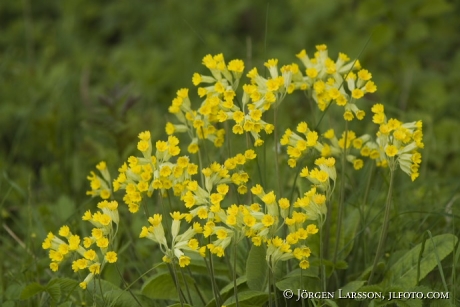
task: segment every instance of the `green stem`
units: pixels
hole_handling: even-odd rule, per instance
[[[368,177],[366,185],[365,192],[359,212],[362,225],[362,229],[366,228],[366,222],[368,217],[365,213],[366,205],[368,198],[373,175],[374,167],[374,163],[371,163]],[[360,232],[357,235],[355,242],[356,246],[361,246],[361,241],[363,241],[363,237]],[[357,261],[351,261],[352,265],[350,267],[350,271],[355,271],[355,268],[359,266],[361,264]],[[353,255],[351,259],[357,259],[360,251],[359,249],[354,249]],[[363,242],[363,249],[365,249],[365,242]],[[366,263],[366,261],[363,262]]]
[[[274,267],[272,272],[271,270],[272,278],[271,278],[273,286],[274,299],[275,303],[275,307],[278,307],[278,304],[276,292],[276,284],[275,275],[273,271],[274,271]]]
[[[344,152],[343,150],[341,165],[342,163],[342,172],[340,188],[340,198],[338,210],[337,226],[336,233],[334,254],[333,261],[334,265],[336,264],[341,233],[342,224],[344,209],[345,182],[346,174],[345,175],[346,165],[347,146],[348,130],[348,121],[345,121],[345,125],[344,148]]]
[[[203,188],[205,183],[204,176],[204,175],[202,171],[203,167],[203,163],[201,154],[201,150],[199,148],[198,152],[199,166],[199,170],[201,181],[201,185]]]
[[[326,215],[326,221],[325,234],[323,238],[323,242],[324,248],[323,255],[324,259],[328,259],[329,255],[329,242],[330,234],[331,230],[330,230],[332,218],[332,203],[330,207],[329,206]]]
[[[170,267],[170,270],[172,270],[173,275],[176,287],[176,288],[179,298],[181,306],[182,307],[184,307],[184,303],[183,298],[181,291],[179,282],[176,271],[174,263],[171,263],[172,269]]]
[[[202,305],[206,305],[206,301],[201,292],[195,281],[192,273],[189,266],[187,266],[187,272],[191,279],[194,280],[193,284],[196,291],[199,296],[201,301],[204,304]]]
[[[126,291],[127,290],[137,303],[138,305],[142,307],[142,305],[135,295],[132,292],[127,283],[123,277],[123,276],[120,271],[117,264],[115,262],[115,266],[117,271],[125,286]]]
[[[204,131],[202,126],[201,129],[203,137],[202,141],[204,152],[209,166],[209,164],[211,164],[208,151],[207,152],[206,142],[205,142],[206,140],[204,136]]]
[[[210,274],[211,278],[211,284],[215,300],[216,304],[216,306],[221,306],[220,297],[218,290],[215,278],[213,262],[212,258],[212,254],[208,249],[209,263],[209,268],[205,258],[205,263]],[[208,237],[208,243],[210,243],[210,237]]]
[[[225,121],[224,125],[226,133],[225,138],[226,138],[227,152],[227,158],[230,158],[231,156],[231,152],[230,135],[231,131],[229,127],[229,122],[227,121]]]
[[[274,108],[274,136],[275,156],[275,169],[277,181],[277,194],[280,199],[282,197],[281,192],[281,183],[280,176],[279,163],[278,144],[278,137],[277,112],[278,108]]]
[[[215,302],[216,302],[216,306],[218,306],[218,296],[216,290],[211,271],[210,267],[206,259],[204,259],[204,262],[209,274],[211,277],[211,286]],[[210,253],[208,250],[208,255],[210,255]]]
[[[388,229],[390,214],[391,202],[393,185],[394,181],[394,169],[392,165],[390,165],[390,181],[389,188],[386,201],[385,210],[384,220],[382,229],[376,254],[374,260],[372,269],[368,280],[368,284],[371,284],[377,265],[377,264],[380,259],[382,255],[386,237]]]
[[[268,283],[269,305],[271,307],[273,307],[272,296],[271,294],[272,290],[272,270],[270,265],[268,265],[268,277],[269,281]],[[269,262],[270,264],[270,261]]]
[[[233,277],[234,289],[234,293],[236,305],[237,307],[241,306],[239,304],[238,296],[237,281],[236,262],[237,264],[237,242],[236,238],[234,238],[233,255]]]
[[[97,278],[98,283],[97,281],[98,285],[99,283],[99,288],[101,293],[101,297],[103,301],[103,305],[107,304],[106,303],[104,293],[102,288],[101,275],[98,275]]]
[[[325,245],[323,241],[323,224],[322,215],[320,218],[320,227],[319,231],[320,239],[320,249],[319,249],[321,277],[322,283],[323,291],[326,292],[326,276],[325,267],[323,263],[324,256],[324,252],[323,250]]]
[[[179,271],[181,275],[183,281],[187,292],[188,300],[189,300],[188,303],[191,303],[189,304],[193,305],[193,302],[191,297],[190,290],[188,286],[188,284],[185,278],[183,271],[180,268]]]
[[[300,274],[300,285],[303,285],[303,270],[301,267]],[[301,299],[302,305],[302,307],[305,307],[305,300],[303,299]],[[320,261],[322,261],[321,259],[320,257]],[[321,230],[319,231],[321,232]],[[321,233],[320,234],[321,237]]]

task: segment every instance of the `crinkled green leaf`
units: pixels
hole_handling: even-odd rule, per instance
[[[58,284],[54,284],[46,287],[46,291],[50,296],[53,300],[53,301],[57,302],[61,301],[61,289],[59,285]]]

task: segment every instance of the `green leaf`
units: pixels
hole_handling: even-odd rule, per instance
[[[234,286],[233,281],[232,281],[223,288],[221,289],[220,293],[221,295],[225,295],[231,290],[233,290]],[[242,277],[237,278],[237,287],[241,285],[242,284],[244,284],[247,280],[246,276],[242,276]]]
[[[168,300],[179,301],[179,299],[176,286],[173,279],[169,273],[162,272],[155,275],[147,281],[144,284],[142,288],[141,293],[150,298],[155,299],[163,299]],[[196,290],[194,284],[194,280],[190,276],[184,275],[185,280],[188,288],[190,292],[192,301],[194,306],[199,306],[201,304],[201,300]],[[179,284],[186,298],[188,298],[186,289],[185,284],[182,277],[178,271],[179,277]]]
[[[21,293],[20,295],[20,299],[23,300],[28,299],[35,295],[44,291],[45,291],[45,287],[35,282],[28,285],[27,285]]]
[[[258,290],[263,291],[265,290],[268,278],[268,272],[269,268],[266,262],[266,249],[262,246],[252,246],[246,264],[246,271],[247,283],[248,287],[252,290]]]
[[[347,269],[348,267],[348,265],[346,261],[340,260],[341,261],[337,261],[336,265],[335,263],[335,268],[338,269]]]
[[[344,259],[348,256],[351,251],[353,247],[356,234],[360,221],[359,209],[353,209],[345,218],[342,224],[338,246],[337,259]],[[335,234],[337,230],[336,229],[337,223],[336,219],[337,214],[334,214],[337,209],[334,208],[332,214],[331,227],[330,231]],[[335,252],[336,237],[332,236],[330,240],[329,247],[329,254],[331,257],[331,259]],[[320,236],[317,236],[318,241]],[[329,267],[329,264],[325,265]],[[332,268],[334,266],[330,266]]]
[[[355,292],[363,286],[366,282],[367,281],[361,280],[357,281],[354,281],[350,282],[341,288],[341,293],[344,295],[350,292]],[[338,297],[338,292],[337,290],[335,296]]]
[[[383,292],[383,288],[379,285],[369,285],[359,288],[360,293],[361,292]]]
[[[115,307],[136,306],[138,305],[136,301],[131,294],[127,291],[123,290],[107,281],[103,280],[98,280],[93,279],[87,286],[87,291],[95,295],[97,301],[96,306],[103,305],[103,301],[108,306]],[[152,302],[145,297],[140,295],[136,295],[136,299],[147,304],[152,304]],[[103,300],[100,296],[102,291],[103,296]]]
[[[224,300],[228,299],[234,292],[234,285],[232,280],[231,282],[221,289],[220,292],[221,299]],[[246,282],[246,276],[242,276],[236,279],[237,283],[238,293],[243,292],[248,290],[248,288]],[[216,307],[215,298],[211,299],[206,305],[206,307]]]
[[[203,258],[201,257],[199,258],[195,258],[197,259],[192,258],[192,261],[188,267],[194,274],[192,275],[199,274],[209,276],[209,272],[207,268]],[[221,279],[227,281],[230,279],[228,277],[229,273],[228,267],[224,264],[220,262],[214,261],[213,266],[215,277],[217,279]]]
[[[386,299],[384,300],[371,300],[369,306],[381,307],[389,305],[394,306],[394,301],[392,300],[390,301]]]
[[[21,296],[21,294],[26,287],[26,286],[19,284],[12,284],[7,287],[5,292],[4,295],[4,299],[9,300],[17,300],[17,298]]]
[[[311,266],[311,267],[306,270],[303,270],[300,268],[295,269],[291,271],[282,278],[295,277],[300,277],[301,275],[305,277],[307,276],[312,277],[318,277],[319,272],[318,267]]]
[[[291,277],[285,278],[277,282],[276,281],[276,286],[279,290],[283,291],[287,289],[292,289],[295,293],[294,289],[308,289],[309,292],[314,291],[320,291],[320,282],[318,278],[314,277],[314,278],[307,276],[302,276],[302,280],[299,275],[295,277]]]
[[[325,299],[324,301],[327,306],[334,307],[338,307],[337,303],[336,303],[333,301],[329,299]]]
[[[79,282],[73,279],[67,278],[56,278],[54,279],[53,279],[48,283],[47,288],[48,288],[54,285],[58,285],[61,288],[62,292],[71,292],[77,288],[79,283]]]
[[[72,307],[72,302],[70,301],[63,303],[57,306],[60,307]]]
[[[405,300],[392,300],[393,303],[397,303],[395,304],[399,307],[422,307],[423,305],[423,301],[420,299],[409,299]]]
[[[61,289],[59,285],[57,284],[53,284],[46,287],[46,291],[55,302],[59,302],[61,299]]]
[[[262,306],[266,301],[267,303],[269,295],[267,293],[258,291],[248,290],[249,291],[245,291],[238,294],[238,300],[240,304],[240,306],[246,306],[250,305],[257,306]],[[236,297],[232,296],[230,298],[225,301],[223,305],[227,306],[228,307],[235,307],[236,305],[235,298]]]
[[[390,268],[386,274],[382,283],[383,285],[401,286],[407,289],[412,288],[430,272],[437,266],[437,257],[441,260],[443,259],[452,252],[458,240],[457,237],[451,234],[444,234],[428,239],[425,243],[425,248],[421,259],[419,259],[422,243],[419,244],[409,251],[394,264]],[[418,281],[417,279],[417,271],[419,260],[420,260],[420,276]]]
[[[173,279],[169,273],[160,273],[153,276],[147,281],[144,284],[142,288],[141,293],[151,298],[156,299],[161,299],[178,301],[179,300],[177,291],[176,286]]]
[[[418,11],[418,16],[423,17],[433,17],[442,14],[451,10],[452,9],[452,5],[444,0],[432,0],[428,1],[423,1],[423,4]]]
[[[358,280],[366,280],[368,279],[373,267],[372,265],[365,269],[357,279]],[[385,263],[382,261],[381,261],[377,263],[376,271],[374,272],[379,273],[383,272],[383,271],[385,267]]]
[[[65,301],[69,297],[71,293],[77,289],[79,289],[78,286],[79,282],[75,280],[67,278],[55,278],[48,282],[47,287],[46,285],[46,290],[55,302],[59,302],[62,298],[62,294],[66,295],[63,300]]]
[[[345,259],[350,253],[353,247],[356,234],[360,221],[359,209],[355,209],[348,213],[343,223],[344,227],[342,231],[343,235],[339,243],[339,250],[338,257],[341,259]],[[336,265],[337,269],[339,267]]]
[[[181,305],[181,303],[177,303],[175,304],[166,306],[169,307],[183,307],[181,306],[186,307],[194,307],[188,304],[185,304]]]

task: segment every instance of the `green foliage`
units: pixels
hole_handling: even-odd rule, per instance
[[[419,244],[412,249],[403,256],[394,264],[389,268],[382,282],[383,285],[401,286],[404,289],[408,289],[413,287],[430,272],[434,269],[439,261],[442,260],[454,250],[458,241],[457,237],[451,234],[443,234],[445,235],[440,235]],[[422,247],[424,245],[423,253],[421,253]]]
[[[240,306],[248,307],[251,306],[260,306],[264,304],[264,303],[268,301],[269,295],[265,292],[251,290],[247,290],[240,293],[239,292],[238,299],[240,303]],[[224,305],[233,307],[237,306],[235,301],[235,297],[232,296],[224,302]]]
[[[268,281],[268,274],[269,270],[266,260],[265,262],[266,254],[266,249],[262,246],[252,246],[246,263],[246,267],[245,274],[246,272],[247,283],[248,287],[252,290],[265,291]]]
[[[227,58],[243,58],[248,65],[261,68],[265,59],[276,57],[282,62],[291,61],[298,51],[322,43],[328,44],[331,54],[341,51],[358,58],[374,75],[379,91],[367,98],[366,114],[374,102],[384,102],[391,115],[408,122],[420,118],[424,121],[425,146],[419,180],[410,185],[407,178],[396,178],[387,244],[376,273],[381,286],[363,284],[369,277],[380,229],[388,174],[385,170],[363,169],[372,177],[368,199],[364,199],[367,175],[350,175],[345,186],[346,211],[338,246],[338,261],[323,260],[333,292],[340,286],[344,291],[384,291],[396,286],[403,291],[422,285],[435,291],[449,291],[454,297],[451,302],[430,303],[457,305],[459,294],[458,198],[460,167],[459,109],[460,53],[458,49],[460,3],[445,0],[371,1],[242,1],[234,3],[205,0],[199,5],[178,1],[106,1],[74,0],[47,2],[25,0],[0,2],[0,169],[1,279],[0,304],[4,306],[69,306],[94,303],[107,306],[137,306],[134,296],[147,306],[179,306],[174,282],[163,267],[157,268],[144,280],[137,280],[162,253],[137,239],[142,219],[128,216],[127,228],[120,229],[118,242],[121,276],[111,267],[105,268],[102,277],[111,282],[97,281],[83,293],[75,279],[61,278],[74,274],[69,267],[52,280],[45,253],[40,246],[46,234],[66,224],[85,235],[92,231],[81,224],[81,215],[97,203],[84,195],[89,188],[86,176],[100,160],[106,160],[112,173],[136,150],[135,138],[139,132],[149,129],[154,140],[164,137],[164,123],[172,118],[166,111],[177,89],[188,86],[193,72],[202,72],[200,62],[205,54],[224,52]],[[261,306],[273,298],[266,292],[268,273],[263,249],[254,247],[237,255],[239,306]],[[280,290],[296,287],[320,290],[319,237],[308,240],[312,250],[311,268],[300,275],[299,269],[276,268],[276,287]],[[282,109],[279,132],[307,119],[316,124],[322,112],[312,110],[302,95],[292,96],[292,104]],[[214,306],[208,269],[203,261],[194,258],[190,267],[194,280],[186,274],[182,287],[189,286],[195,307],[201,301],[193,285],[206,285],[206,306]],[[235,306],[230,262],[216,261],[213,271],[223,300],[228,306]],[[274,169],[266,166],[274,159],[271,140],[267,139],[267,150],[257,152],[259,160],[251,165],[254,178],[268,178],[267,186],[275,186]],[[337,211],[333,208],[329,255],[334,255]],[[336,114],[330,111],[317,131],[327,124],[342,129]],[[282,170],[284,196],[291,192],[293,180],[285,180],[291,170]],[[421,301],[396,301],[397,306],[421,306]],[[133,295],[120,288],[125,282],[132,283]],[[231,150],[245,148],[243,143],[233,142]],[[360,122],[355,126],[363,132],[371,129]],[[434,238],[426,240],[423,235],[429,229]],[[292,199],[302,194],[295,190]],[[124,207],[121,214],[129,216]],[[337,302],[324,301],[331,306]]]

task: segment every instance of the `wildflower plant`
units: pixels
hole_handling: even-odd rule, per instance
[[[372,122],[379,126],[372,132],[359,133],[348,128],[349,121],[366,119],[364,97],[378,90],[370,72],[343,53],[331,60],[326,45],[318,45],[311,57],[303,50],[297,54],[300,64],[292,63],[279,67],[277,58],[264,62],[266,73],[260,74],[256,67],[245,73],[245,63],[238,59],[226,62],[222,54],[206,55],[202,61],[208,72],[194,73],[191,80],[197,92],[186,88],[179,89],[168,110],[172,115],[165,128],[167,136],[164,140],[152,140],[149,131],[140,132],[137,142],[138,155],[129,157],[120,167],[113,181],[104,162],[97,165],[100,175],[92,172],[88,178],[91,188],[87,195],[99,199],[97,212],[84,212],[83,220],[92,224],[91,236],[81,238],[64,225],[58,232],[59,236],[49,233],[43,244],[51,259],[50,269],[55,272],[69,258],[73,259],[71,266],[74,272],[84,271],[88,274],[79,282],[81,289],[89,289],[88,285],[95,277],[99,278],[105,266],[116,263],[122,253],[117,247],[119,228],[126,227],[124,212],[144,215],[145,221],[136,236],[150,241],[149,247],[163,256],[148,261],[167,268],[177,295],[167,300],[197,306],[245,306],[256,300],[259,305],[268,304],[278,306],[281,302],[280,292],[286,289],[286,283],[303,284],[314,276],[322,281],[314,288],[319,291],[334,291],[344,285],[332,281],[331,276],[346,267],[345,243],[352,245],[353,237],[341,243],[344,226],[355,230],[358,220],[342,224],[347,213],[344,207],[347,164],[352,164],[351,172],[359,172],[367,163],[389,170],[390,179],[381,234],[374,260],[356,281],[362,287],[366,283],[375,284],[374,276],[384,249],[390,215],[393,184],[398,167],[414,181],[419,175],[423,137],[421,121],[405,123],[386,116],[383,104],[376,104],[371,108]],[[338,112],[345,128],[341,133],[336,127],[325,127],[309,123],[309,116],[286,130],[281,137],[277,135],[277,114],[289,100],[288,96],[301,90],[323,112]],[[156,289],[153,283],[162,273],[149,271],[155,277],[142,285],[142,295],[155,300],[163,296],[144,289]],[[230,274],[218,274],[216,268],[224,263]],[[275,171],[272,180],[263,175],[274,165]],[[263,166],[261,156],[270,156],[272,163]],[[205,268],[205,277],[194,271],[196,267]],[[279,167],[287,168],[286,178],[281,178]],[[130,292],[136,304],[141,305],[138,294]],[[198,279],[206,281],[210,288],[197,284]],[[327,302],[320,298],[314,298],[313,304]],[[186,141],[179,141],[179,134],[186,134]],[[236,140],[237,146],[232,146],[231,140]],[[120,199],[122,210],[115,199]]]

